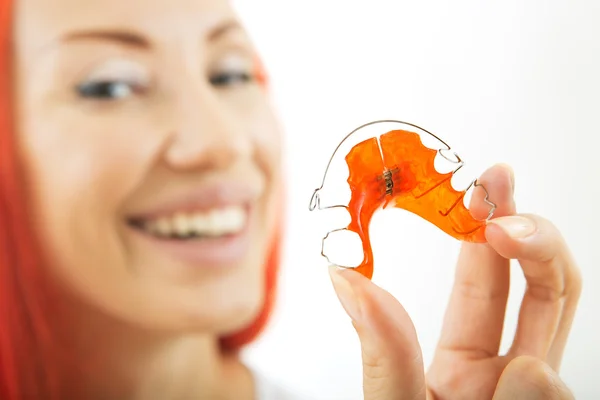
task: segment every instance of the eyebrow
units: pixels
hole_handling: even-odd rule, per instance
[[[110,30],[87,30],[72,32],[67,34],[62,37],[62,41],[67,42],[81,40],[101,40],[118,43],[134,47],[145,48],[150,47],[150,42],[145,38],[143,36],[133,32],[121,30]]]
[[[208,35],[208,41],[215,41],[232,31],[239,30],[242,28],[240,24],[237,20],[231,19],[233,20],[228,20],[218,25],[214,28],[211,31]]]
[[[96,30],[83,30],[68,33],[61,38],[64,42],[83,40],[101,40],[118,43],[129,46],[140,48],[151,48],[151,43],[147,38],[140,34],[135,32],[125,30],[113,29],[98,29]],[[239,22],[235,20],[227,20],[209,31],[207,37],[208,41],[216,41],[230,32],[241,29]]]

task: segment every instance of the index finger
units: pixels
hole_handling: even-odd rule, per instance
[[[506,258],[518,259],[527,282],[527,288],[522,302],[515,339],[509,355],[530,355],[547,361],[553,368],[558,369],[570,330],[581,291],[581,277],[575,261],[558,229],[549,221],[539,216],[527,214],[514,217],[499,218],[489,224],[486,233],[489,242],[499,254]],[[518,232],[514,231],[513,227],[518,227]]]
[[[500,344],[506,304],[509,291],[510,272],[508,260],[501,256],[487,244],[463,243],[461,249],[455,275],[454,285],[447,308],[434,362],[430,372],[435,376],[437,364],[448,355],[452,357],[458,355],[468,358],[483,358],[497,355]],[[489,169],[478,180],[486,189],[489,195],[489,199],[497,205],[495,216],[512,215],[515,211],[513,196],[513,184],[512,169],[500,164]],[[484,190],[474,191],[470,209],[477,218],[486,216],[490,208],[483,201]],[[448,370],[442,366],[441,370]]]

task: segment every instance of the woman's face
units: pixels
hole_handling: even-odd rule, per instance
[[[224,335],[253,320],[263,301],[264,265],[279,199],[280,135],[257,70],[256,53],[226,0],[17,0],[15,12],[15,45],[17,132],[32,199],[32,220],[53,263],[51,272],[69,290],[100,310],[129,322],[162,329],[194,329]]]

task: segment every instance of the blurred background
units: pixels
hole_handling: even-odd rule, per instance
[[[518,212],[532,212],[549,218],[561,229],[582,269],[585,286],[560,373],[579,399],[600,399],[600,385],[597,378],[600,362],[600,165],[598,161],[600,121],[600,6],[599,0],[495,1],[423,1],[241,0],[233,1],[259,49],[270,74],[273,99],[286,133],[286,167],[288,198],[286,241],[279,299],[272,323],[261,339],[244,353],[248,362],[280,384],[306,394],[308,398],[335,400],[362,399],[362,378],[359,341],[330,284],[326,260],[320,256],[321,239],[329,228],[322,223],[323,212],[308,212],[312,191],[320,185],[325,166],[335,147],[348,132],[368,121],[391,118],[412,122],[439,135],[467,162],[460,176],[467,183],[497,161],[510,164],[516,172],[516,197]],[[400,300],[415,323],[427,364],[432,358],[452,284],[459,243],[425,221],[402,210],[384,210],[374,216],[371,228],[376,263],[374,281]],[[510,346],[525,282],[515,262],[503,347]]]

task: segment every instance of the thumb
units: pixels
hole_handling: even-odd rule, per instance
[[[527,356],[522,356],[512,360],[504,370],[500,378],[494,395],[493,400],[574,400],[573,394],[559,377],[557,373],[539,359]]]
[[[357,272],[350,269],[342,269],[332,266],[329,270],[336,294],[351,319],[360,339],[362,351],[364,399],[369,400],[409,399],[414,400],[425,400],[426,392],[424,370],[421,351],[413,324],[405,310],[394,297]]]

